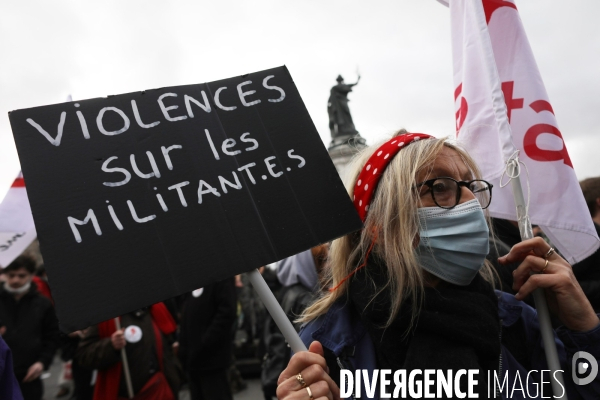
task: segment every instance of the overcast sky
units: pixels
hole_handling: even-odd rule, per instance
[[[264,0],[242,1],[105,1],[100,2],[60,1],[2,1],[0,5],[0,200],[20,169],[7,113],[11,110],[64,102],[69,94],[77,100],[168,86],[202,83],[286,64],[326,145],[330,140],[326,107],[330,89],[339,73],[348,82],[354,82],[358,70],[363,78],[349,97],[356,128],[371,143],[402,127],[439,136],[453,135],[454,111],[449,19],[449,10],[434,0],[354,1],[305,0],[301,1]],[[578,177],[600,176],[600,36],[597,19],[600,14],[600,3],[596,0],[572,0],[568,3],[556,0],[520,0],[517,4]]]

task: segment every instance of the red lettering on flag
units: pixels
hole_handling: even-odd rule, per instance
[[[492,14],[498,9],[504,7],[508,7],[517,10],[517,8],[515,4],[508,1],[498,0],[482,0],[484,10],[486,18],[486,23],[489,24]]]
[[[563,160],[564,163],[572,168],[573,166],[560,131],[558,128],[548,124],[537,124],[528,129],[524,137],[523,146],[525,153],[532,159],[538,161],[552,161]],[[536,142],[538,136],[543,133],[547,133],[555,135],[559,137],[563,143],[563,148],[559,151],[539,149]]]
[[[468,104],[465,98],[461,97],[460,107],[458,111],[457,111],[455,115],[456,121],[456,127],[457,135],[464,122],[466,118],[468,111]],[[462,83],[455,89],[454,97],[455,102],[462,91]]]
[[[19,187],[25,187],[25,183],[23,178],[21,177],[18,178],[17,177],[11,186],[12,188]]]
[[[524,100],[523,98],[513,98],[514,81],[510,81],[506,82],[502,82],[501,88],[503,92],[507,109],[507,113],[509,124],[511,120],[511,114],[513,109],[519,109],[523,108]]]
[[[553,109],[551,105],[548,101],[544,100],[538,100],[533,102],[529,105],[536,113],[540,113],[542,111],[548,111],[552,113],[554,116],[554,112]]]

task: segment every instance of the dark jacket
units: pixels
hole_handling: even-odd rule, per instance
[[[573,265],[573,271],[584,292],[590,301],[595,311],[600,313],[600,248],[597,251],[587,258],[578,263]],[[600,225],[594,223],[598,235],[600,235]]]
[[[6,399],[21,400],[23,399],[20,388],[13,371],[13,361],[11,351],[0,335],[0,399]]]
[[[180,347],[179,352],[183,367],[192,376],[214,370],[227,368],[231,364],[232,355],[233,325],[235,321],[237,304],[234,278],[230,278],[203,288],[202,294],[197,297],[190,294],[184,302],[180,327]]]
[[[313,340],[318,340],[325,347],[325,357],[330,370],[330,375],[339,386],[340,368],[352,370],[367,369],[370,377],[377,367],[374,345],[359,317],[351,308],[350,303],[343,300],[336,302],[325,315],[323,315],[305,326],[299,335],[307,347]],[[536,370],[529,379],[529,393],[535,393],[534,381],[540,383],[540,378],[547,382],[550,379],[548,373],[540,377],[540,370],[548,370],[542,346],[536,310],[522,302],[518,301],[512,295],[496,291],[498,295],[499,317],[502,323],[502,332],[509,331],[514,328],[520,332],[519,338],[522,350],[512,353],[507,342],[510,338],[502,337],[501,363],[499,366],[502,370],[499,375],[503,379],[505,372],[508,374],[509,385],[505,385],[501,398],[506,398],[506,386],[509,386],[511,391],[518,373],[525,388],[528,371]],[[562,369],[569,400],[600,398],[600,373],[590,385],[576,386],[571,377],[572,356],[578,351],[588,352],[597,359],[600,358],[600,325],[591,331],[582,333],[573,332],[561,327],[556,331],[557,336],[554,336]],[[522,392],[517,390],[513,393],[511,399],[522,399]],[[361,381],[363,398],[365,393],[364,381]],[[379,399],[379,388],[375,391],[375,399]],[[544,396],[549,396],[550,392],[546,390]],[[523,364],[528,364],[528,369]]]
[[[36,286],[32,283],[31,288],[19,301],[15,300],[14,296],[6,291],[3,284],[0,290],[0,317],[7,329],[3,338],[11,349],[14,360],[14,370],[18,380],[24,378],[30,366],[39,361],[44,365],[44,369],[48,368],[52,361],[59,342],[59,333],[58,322],[51,302],[37,292]]]
[[[288,287],[284,288],[282,302],[281,300],[281,305],[288,318],[292,323],[298,332],[302,324],[294,322],[315,299],[317,293],[309,290],[300,283]]]

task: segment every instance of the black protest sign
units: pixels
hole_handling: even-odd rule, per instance
[[[286,67],[281,67],[237,77],[198,85],[172,87],[14,111],[9,115],[54,300],[62,329],[70,332],[270,263],[360,228],[360,221]]]

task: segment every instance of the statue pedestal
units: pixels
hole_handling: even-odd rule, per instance
[[[340,177],[344,178],[345,168],[353,157],[361,150],[367,147],[366,140],[358,134],[353,136],[337,137],[333,139],[328,148],[329,154],[335,166]]]

